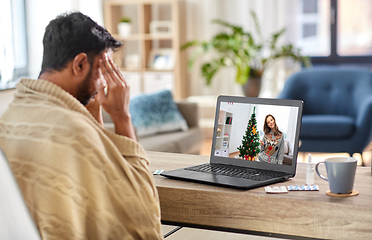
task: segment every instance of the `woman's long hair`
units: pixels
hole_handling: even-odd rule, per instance
[[[275,135],[279,135],[283,133],[278,129],[277,123],[276,125],[276,121],[273,115],[269,114],[265,117],[264,126],[264,133],[267,134],[271,131],[275,132],[274,133]],[[267,119],[268,117],[272,117],[275,123],[275,125],[274,130],[271,129],[267,124]]]

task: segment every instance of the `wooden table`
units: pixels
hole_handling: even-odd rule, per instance
[[[266,194],[263,187],[249,190],[233,189],[197,183],[188,182],[170,179],[158,175],[154,176],[160,199],[162,222],[167,224],[241,233],[288,238],[356,239],[372,239],[372,183],[371,168],[363,167],[358,167],[354,186],[354,190],[359,191],[359,195],[351,197],[335,197],[329,196],[325,193],[329,188],[327,182],[321,179],[315,174],[315,184],[320,187],[320,191],[290,192],[286,194]],[[208,162],[210,157],[202,156],[154,152],[148,152],[151,172],[158,169],[171,170],[192,165]],[[271,185],[274,186],[301,185],[305,184],[305,175],[306,165],[299,162],[296,176],[288,181]],[[326,175],[324,164],[320,164],[320,171]]]

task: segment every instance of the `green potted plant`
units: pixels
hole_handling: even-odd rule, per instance
[[[203,63],[201,67],[202,76],[205,78],[207,85],[210,85],[214,76],[221,68],[232,67],[236,68],[236,82],[242,85],[246,96],[257,97],[260,91],[261,79],[263,73],[270,63],[282,57],[287,57],[303,64],[307,67],[311,65],[309,57],[302,56],[299,49],[290,44],[286,44],[279,47],[277,45],[277,39],[286,31],[284,29],[272,34],[268,40],[264,41],[255,11],[251,11],[251,15],[254,21],[254,25],[260,41],[255,40],[250,32],[246,32],[239,26],[233,25],[218,19],[212,20],[212,22],[231,29],[231,33],[222,32],[217,34],[208,41],[200,41],[196,40],[190,41],[181,46],[181,51],[193,47],[197,47],[189,61],[189,68],[192,67],[196,59],[201,55],[208,53],[214,53],[209,61]]]
[[[122,17],[120,20],[120,22],[118,24],[118,32],[121,38],[122,36],[123,38],[129,36],[131,32],[131,21],[130,19],[126,17]]]

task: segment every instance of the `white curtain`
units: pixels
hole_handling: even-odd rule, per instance
[[[29,70],[29,76],[36,79],[39,74],[41,66],[43,50],[42,41],[45,30],[45,28],[49,23],[53,19],[58,15],[65,12],[80,11],[90,17],[99,24],[103,25],[103,17],[102,0],[25,0],[26,2],[28,36]],[[40,12],[44,14],[37,14]]]
[[[244,30],[254,33],[254,24],[250,14],[251,9],[255,11],[258,17],[264,39],[270,35],[286,26],[287,19],[286,14],[291,7],[291,3],[299,0],[197,0],[186,0],[186,31],[187,41],[196,39],[201,40],[208,40],[217,33],[225,29],[224,28],[211,23],[211,19],[221,19],[229,22],[233,24],[242,26]],[[235,83],[235,69],[224,69],[217,74],[212,81],[212,85],[207,87],[200,71],[200,65],[203,59],[198,59],[189,75],[190,87],[190,95],[218,95],[222,94],[237,95],[243,95],[241,86]],[[262,87],[260,97],[276,97],[280,92],[285,80],[290,73],[299,69],[299,65],[290,63],[283,60],[277,62],[264,73]],[[282,43],[286,40],[283,36],[278,43]]]
[[[0,83],[4,84],[8,82],[13,79],[14,63],[14,56],[12,24],[12,17],[11,0],[1,0],[0,3],[0,67],[1,81]]]

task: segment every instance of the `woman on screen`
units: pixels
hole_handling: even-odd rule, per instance
[[[284,155],[284,140],[283,133],[279,130],[274,117],[270,113],[265,117],[264,126],[264,136],[260,143],[260,153],[258,154],[258,158],[260,162],[265,162],[275,164],[282,164]]]

